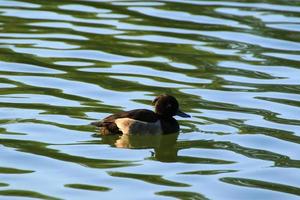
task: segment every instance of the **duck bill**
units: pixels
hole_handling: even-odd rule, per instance
[[[177,115],[184,118],[190,118],[191,116],[179,110],[178,110],[176,114]]]

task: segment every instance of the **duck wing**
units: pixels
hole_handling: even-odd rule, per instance
[[[122,118],[128,118],[141,121],[148,122],[156,122],[158,118],[157,114],[150,110],[144,109],[134,109],[136,110],[126,111],[122,112],[111,115],[105,118],[100,122],[104,123],[113,122],[117,119]],[[99,122],[97,122],[93,125],[100,125]]]
[[[112,134],[120,134],[122,133],[119,129],[115,123],[116,118],[117,119],[124,118],[128,118],[141,121],[148,122],[156,122],[158,119],[158,115],[154,112],[150,110],[144,109],[134,109],[136,110],[126,111],[122,112],[111,115],[105,118],[101,121],[93,122],[90,124],[99,127],[100,127],[100,131],[103,135]]]

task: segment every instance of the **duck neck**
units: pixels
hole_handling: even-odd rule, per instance
[[[169,115],[159,115],[158,113],[158,117],[161,119],[166,120],[174,119],[173,116]]]

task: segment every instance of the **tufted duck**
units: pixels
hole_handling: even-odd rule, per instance
[[[189,115],[179,110],[179,105],[177,101],[173,96],[167,95],[160,95],[154,99],[152,103],[155,107],[155,112],[145,109],[137,109],[129,111],[122,112],[108,116],[101,121],[91,123],[100,128],[100,134],[104,135],[117,134],[163,134],[174,133],[179,131],[179,123],[172,117],[176,115],[183,117],[190,117]]]

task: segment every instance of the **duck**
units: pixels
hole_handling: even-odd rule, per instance
[[[158,96],[152,101],[152,105],[155,107],[154,111],[146,109],[135,109],[133,110],[120,112],[109,116],[100,121],[92,122],[91,124],[99,128],[100,135],[106,135],[127,134],[131,135],[138,134],[167,134],[179,132],[180,127],[177,121],[174,117],[176,115],[186,118],[191,117],[191,116],[183,112],[179,108],[179,104],[175,97],[167,94],[163,94]]]

